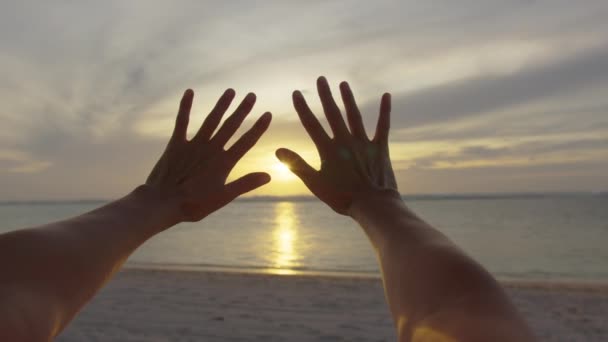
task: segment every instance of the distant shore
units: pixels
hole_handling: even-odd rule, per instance
[[[392,323],[385,303],[380,280],[376,278],[297,275],[285,276],[257,273],[176,271],[127,268],[120,272],[82,312],[56,341],[80,341],[87,340],[110,341],[316,341],[324,340],[395,341],[395,336]],[[514,302],[542,341],[608,341],[608,285],[597,283],[565,282],[540,282],[507,280],[503,283]]]

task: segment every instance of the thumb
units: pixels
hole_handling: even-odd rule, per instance
[[[248,174],[225,185],[221,191],[213,192],[201,200],[195,200],[189,201],[181,205],[181,209],[185,212],[186,220],[194,222],[199,221],[203,218],[228,204],[241,195],[257,188],[269,182],[271,177],[267,174],[262,172],[258,172]]]
[[[251,173],[244,176],[225,185],[225,186],[222,198],[223,202],[228,203],[235,199],[241,195],[248,192],[253,190],[269,182],[271,177],[266,173],[262,172],[254,172],[256,173]]]
[[[317,171],[313,168],[300,156],[296,153],[288,149],[281,148],[276,151],[276,155],[279,160],[283,163],[287,165],[289,169],[301,179],[309,189],[313,190],[314,184],[316,180],[317,175]]]

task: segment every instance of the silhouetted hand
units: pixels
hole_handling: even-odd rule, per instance
[[[347,215],[352,204],[355,200],[379,193],[385,193],[391,196],[398,196],[397,187],[389,156],[388,137],[390,122],[390,94],[384,94],[381,101],[380,112],[375,137],[371,140],[367,137],[360,113],[349,85],[345,81],[339,85],[348,120],[349,132],[338,106],[334,101],[327,81],[323,76],[317,80],[317,88],[327,120],[333,132],[333,138],[329,137],[309,108],[301,93],[297,90],[293,94],[293,103],[301,121],[317,148],[321,161],[321,169],[318,171],[314,169],[295,152],[282,148],[276,151],[277,157],[297,175],[316,196],[338,213]]]
[[[235,96],[235,92],[231,89],[226,90],[205,120],[197,133],[191,140],[187,140],[187,128],[194,94],[189,88],[185,92],[181,101],[173,133],[163,154],[153,169],[146,182],[147,186],[176,207],[177,221],[197,221],[227,204],[240,195],[266,184],[271,180],[267,173],[251,173],[225,185],[227,177],[235,165],[247,151],[251,149],[269,126],[272,116],[268,111],[258,119],[252,128],[239,138],[237,142],[226,151],[223,147],[234,134],[253,107],[256,99],[255,94],[249,93],[230,117],[226,120],[218,131],[214,133],[227,109]]]

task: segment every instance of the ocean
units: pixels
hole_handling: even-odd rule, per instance
[[[259,272],[283,274],[317,274],[379,276],[379,272],[371,245],[358,225],[349,218],[337,215],[323,204],[312,198],[292,199],[248,199],[236,201],[198,223],[184,223],[162,233],[147,242],[128,259],[126,267],[162,268]],[[420,216],[443,232],[500,279],[518,279],[540,281],[564,280],[573,281],[608,281],[608,195],[575,195],[477,196],[429,196],[405,198],[407,204]],[[66,218],[95,208],[104,202],[82,202],[0,203],[0,232],[36,225]]]

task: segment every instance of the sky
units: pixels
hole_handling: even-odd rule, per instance
[[[323,117],[314,85],[318,75],[325,75],[336,91],[339,81],[350,81],[369,131],[373,133],[381,94],[389,91],[393,97],[391,153],[400,191],[406,194],[593,191],[608,191],[608,1],[355,1],[111,1],[0,1],[0,200],[117,198],[143,183],[164,148],[172,127],[180,96],[187,87],[196,92],[189,130],[194,133],[221,93],[228,87],[236,89],[238,100],[253,90],[259,99],[241,132],[266,110],[275,115],[269,131],[231,174],[231,179],[252,171],[268,171],[274,181],[250,195],[304,195],[309,193],[300,182],[283,171],[273,155],[277,147],[293,148],[318,167],[318,157],[291,105],[291,91],[301,89],[316,113]]]

